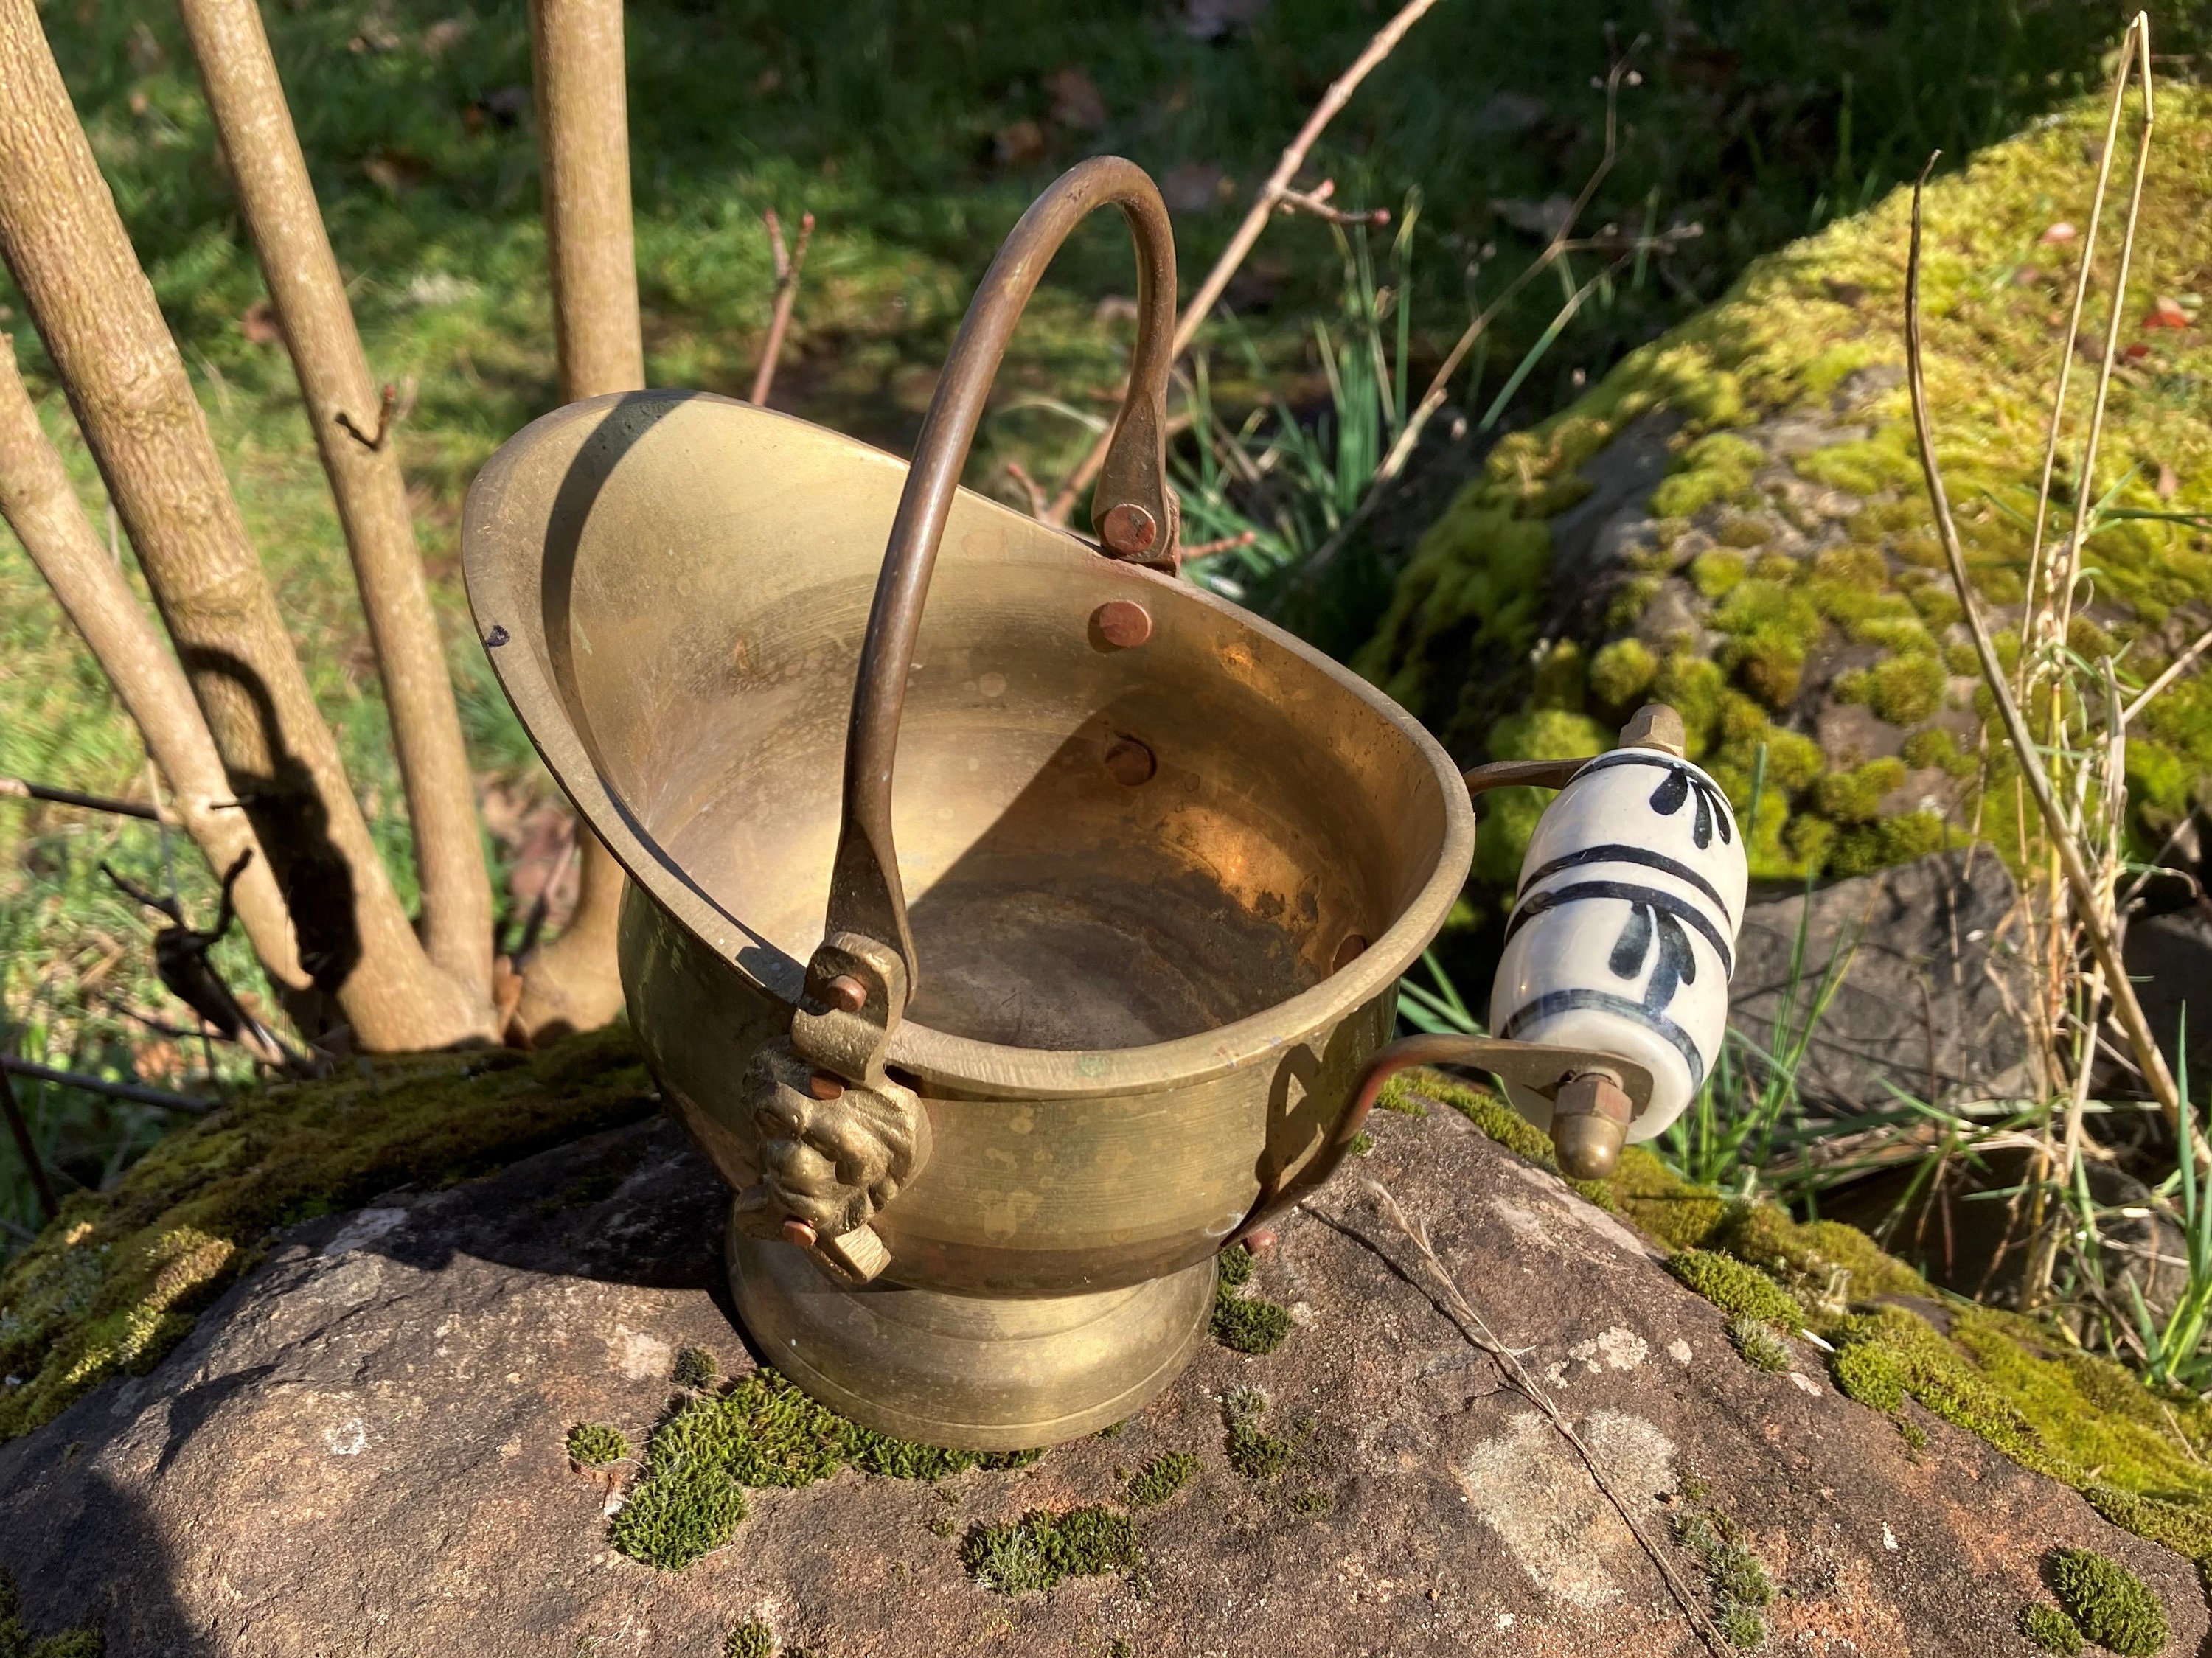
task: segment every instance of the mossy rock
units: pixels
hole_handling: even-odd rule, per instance
[[[0,1370],[11,1382],[0,1395],[0,1440],[34,1429],[109,1376],[144,1374],[192,1329],[199,1312],[255,1263],[282,1228],[356,1206],[397,1187],[450,1185],[527,1155],[651,1114],[659,1100],[625,1027],[581,1035],[534,1056],[498,1050],[356,1060],[331,1080],[283,1084],[249,1094],[164,1138],[107,1192],[73,1193],[58,1218],[0,1272]]]
[[[1721,303],[1626,358],[1562,415],[1504,439],[1419,547],[1357,667],[1426,721],[1462,759],[1531,757],[1533,718],[1555,707],[1530,656],[1540,637],[1562,642],[1586,663],[1591,727],[1552,751],[1581,754],[1647,695],[1682,708],[1693,750],[1745,813],[1760,795],[1749,847],[1754,878],[1860,873],[1938,849],[1969,823],[2004,852],[2017,850],[2016,790],[2001,762],[1984,774],[1972,734],[1991,711],[1960,676],[1974,673],[1960,612],[1933,533],[1902,377],[1902,294],[1911,192],[1900,189],[1871,210],[1754,263]],[[2081,102],[1931,184],[1926,197],[1926,367],[1938,446],[1980,602],[2015,651],[2028,534],[2077,239],[2045,237],[2055,222],[2086,224],[2105,102]],[[2089,538],[2084,562],[2094,577],[2070,643],[2089,658],[2125,650],[2124,671],[2148,679],[2212,619],[2212,333],[2192,300],[2212,256],[2212,93],[2164,87],[2095,491],[2139,516],[2111,521]],[[2212,786],[2212,673],[2199,665],[2152,704],[2129,734],[2133,832],[2154,847]],[[1609,566],[1553,565],[1589,530],[1569,514],[1620,446],[1647,442],[1666,432],[1670,463]],[[1823,751],[1811,741],[1824,709],[1853,701],[1913,746],[1915,787],[1860,769],[1874,755]],[[1510,884],[1536,812],[1533,801],[1499,801],[1486,816],[1478,878]]]

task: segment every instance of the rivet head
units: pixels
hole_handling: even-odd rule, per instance
[[[1104,757],[1105,768],[1114,780],[1126,786],[1134,787],[1149,781],[1157,771],[1157,762],[1152,751],[1144,744],[1133,738],[1116,738],[1108,746]]]
[[[807,1086],[809,1094],[817,1100],[825,1102],[834,1101],[841,1097],[845,1090],[842,1080],[825,1072],[816,1072],[810,1077]]]
[[[839,975],[830,980],[824,988],[824,999],[835,1008],[848,1013],[858,1012],[866,1005],[867,995],[866,988],[858,978],[850,975]]]
[[[783,1221],[781,1230],[785,1241],[802,1248],[812,1248],[818,1238],[815,1230],[808,1222],[793,1218]]]
[[[1151,550],[1158,538],[1158,525],[1152,514],[1142,507],[1132,502],[1122,502],[1109,508],[1099,524],[1103,541],[1109,550],[1117,556],[1127,558],[1139,556]]]
[[[1131,649],[1145,645],[1152,635],[1153,622],[1144,606],[1128,600],[1114,600],[1101,605],[1092,613],[1091,622],[1097,636],[1107,645],[1118,649]]]

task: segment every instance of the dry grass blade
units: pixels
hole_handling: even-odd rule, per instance
[[[1389,1191],[1375,1180],[1362,1182],[1376,1199],[1388,1217],[1413,1246],[1465,1339],[1498,1361],[1516,1388],[1537,1406],[1578,1455],[1595,1485],[1650,1559],[1700,1638],[1715,1655],[1729,1655],[1734,1649],[1673,1567],[1673,1564],[1642,1524],[1627,1500],[1616,1490],[1590,1448],[1521,1362],[1519,1356],[1496,1336],[1434,1251],[1423,1226],[1412,1221]],[[1390,1254],[1363,1233],[1337,1219],[1310,1212],[1390,1261]]]
[[[2124,723],[2131,722],[2153,700],[2167,688],[2212,646],[2212,629],[2207,629],[2182,652],[2125,707],[2121,717]]]
[[[2157,1045],[2130,981],[2073,823],[2057,797],[2040,751],[2030,734],[1972,588],[1934,446],[1925,377],[1920,299],[1923,257],[1923,197],[1936,157],[1932,155],[1914,188],[1907,271],[1905,333],[1908,376],[1917,440],[1940,540],[1984,677],[2015,755],[2021,778],[2042,817],[2086,935],[2144,1079],[2178,1135],[2183,1107],[2173,1077]],[[2201,1139],[2197,1147],[2200,1162],[2206,1161]]]
[[[1371,39],[1344,72],[1330,84],[1257,193],[1234,234],[1183,310],[1173,337],[1170,355],[1180,358],[1188,349],[1289,191],[1292,180],[1313,145],[1370,73],[1393,52],[1408,31],[1437,3],[1437,0],[1408,0]],[[1052,499],[1044,515],[1046,521],[1065,525],[1079,494],[1092,482],[1105,458],[1109,439],[1102,435]]]

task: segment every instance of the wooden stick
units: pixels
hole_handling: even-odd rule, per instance
[[[181,13],[301,392],[347,542],[381,678],[411,827],[422,895],[419,932],[429,959],[471,996],[490,998],[492,896],[456,699],[415,537],[397,446],[388,442],[392,394],[372,379],[255,0],[182,0]]]
[[[67,805],[159,823],[161,820],[160,811],[152,805],[35,784],[19,778],[0,776],[0,799],[20,799]],[[5,493],[5,481],[0,479],[0,493]],[[9,515],[13,528],[13,514]]]
[[[7,118],[0,123],[0,247],[68,392],[182,661],[236,799],[243,801],[290,909],[303,963],[337,999],[362,1047],[393,1050],[449,1046],[489,1034],[489,1010],[430,964],[392,886],[247,534],[188,376],[75,113],[31,0],[0,0],[0,84],[8,89]]]
[[[2154,698],[2169,686],[2199,657],[2212,647],[2212,629],[2208,629],[2177,656],[2169,665],[2127,704],[2121,716],[2124,724],[2132,721]]]
[[[775,276],[772,316],[749,399],[754,405],[766,405],[778,367],[784,339],[793,312],[799,282],[816,223],[811,212],[804,213],[797,241],[787,253],[778,218],[771,208],[764,216],[774,252]]]
[[[641,327],[635,280],[626,106],[626,79],[621,0],[532,0],[531,24],[544,180],[544,204],[563,400],[641,389],[645,384]],[[615,948],[624,872],[595,835],[579,824],[582,859],[576,908],[562,935],[533,953],[522,972],[523,986],[507,1035],[526,1043],[573,1029],[596,1028],[616,1017],[623,1005]]]
[[[1172,341],[1171,355],[1180,357],[1188,348],[1271,218],[1314,143],[1370,72],[1391,53],[1407,33],[1438,1],[1408,0],[1338,78],[1330,84],[1257,193],[1234,234],[1183,310]],[[1049,523],[1066,524],[1078,495],[1095,479],[1111,438],[1103,434],[1053,498],[1045,517]]]
[[[1925,382],[1920,301],[1923,188],[1937,157],[1932,155],[1915,186],[1906,284],[1906,355],[1916,436],[1939,535],[1984,676],[2012,744],[2022,779],[2045,823],[2082,926],[2106,981],[2116,1012],[2148,1086],[2178,1136],[2183,1107],[2175,1080],[2152,1034],[2115,939],[2105,923],[2096,890],[2002,668],[1974,594],[1934,447]],[[2212,1163],[2203,1139],[2196,1138],[2198,1162]]]
[[[54,1068],[10,1055],[0,1054],[0,1072],[28,1077],[33,1079],[191,1114],[204,1115],[220,1108],[216,1102],[161,1090]]]

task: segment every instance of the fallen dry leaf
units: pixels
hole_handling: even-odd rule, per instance
[[[2042,234],[2040,240],[2047,244],[2065,243],[2075,240],[2078,233],[2070,222],[2062,221],[2051,224]]]
[[[2145,328],[2186,329],[2191,319],[2187,310],[2177,298],[2161,295],[2154,301],[2144,324]]]
[[[1043,158],[1047,149],[1046,137],[1041,125],[1034,120],[1022,119],[1011,124],[996,133],[994,140],[994,159],[1001,167],[1018,168],[1032,165]]]
[[[2170,465],[2162,462],[2159,464],[2155,489],[2157,497],[2162,501],[2171,501],[2178,492],[2179,482],[2177,474]]]

